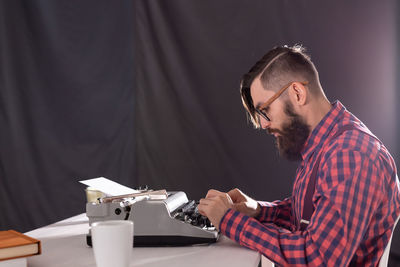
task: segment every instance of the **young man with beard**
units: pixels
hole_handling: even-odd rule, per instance
[[[300,160],[301,164],[297,170],[292,196],[282,201],[269,202],[255,201],[236,188],[226,193],[211,189],[198,206],[200,213],[208,217],[211,221],[223,234],[245,246],[258,251],[279,265],[312,266],[377,266],[390,239],[396,220],[400,213],[400,188],[394,161],[385,147],[368,129],[362,122],[353,115],[338,101],[330,104],[322,89],[316,68],[301,47],[277,47],[268,52],[243,78],[241,84],[241,94],[243,103],[253,124],[275,136],[280,154],[290,160]]]

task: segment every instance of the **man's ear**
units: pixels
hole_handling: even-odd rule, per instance
[[[294,82],[291,87],[290,94],[291,99],[292,97],[292,101],[298,105],[302,106],[306,104],[308,96],[308,91],[304,85],[302,83],[298,82]]]

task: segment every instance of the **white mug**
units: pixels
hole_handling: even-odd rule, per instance
[[[91,224],[91,235],[94,254],[97,267],[128,267],[130,262],[133,248],[133,221],[117,220],[110,220],[108,221],[95,222]]]

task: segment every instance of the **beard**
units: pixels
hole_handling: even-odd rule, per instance
[[[310,133],[310,127],[307,125],[302,117],[294,112],[293,108],[290,102],[285,103],[285,113],[289,116],[289,121],[282,126],[282,130],[274,129],[268,129],[268,132],[271,134],[275,132],[280,135],[275,139],[277,148],[281,156],[291,161],[298,161],[302,160],[301,152],[308,137]]]

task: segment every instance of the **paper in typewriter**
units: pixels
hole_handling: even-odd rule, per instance
[[[104,177],[98,177],[100,178],[96,178],[85,180],[79,181],[79,182],[91,187],[102,192],[108,196],[115,196],[124,195],[128,194],[139,193],[140,191],[127,187]]]

